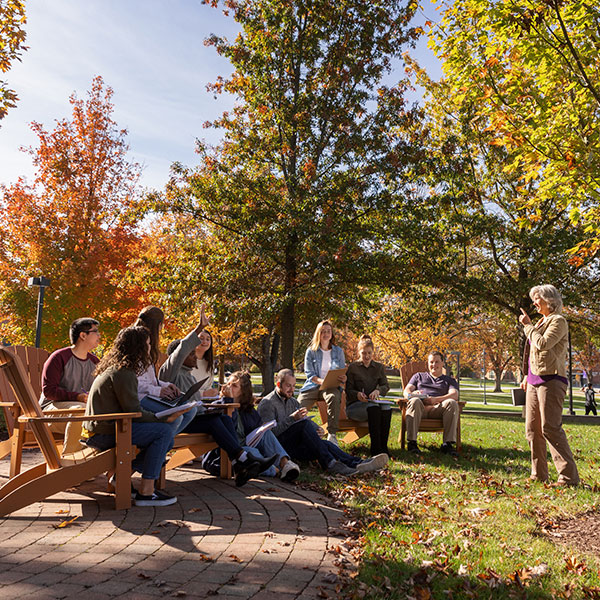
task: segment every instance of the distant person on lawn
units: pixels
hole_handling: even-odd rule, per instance
[[[443,443],[440,449],[444,453],[457,456],[455,448],[459,413],[458,396],[458,384],[455,379],[443,373],[444,357],[440,351],[433,351],[428,356],[428,372],[414,374],[404,389],[403,396],[407,399],[406,420],[408,447],[408,451],[415,454],[421,453],[417,443],[417,437],[422,417],[431,418],[441,418],[443,422]]]
[[[389,460],[387,454],[381,454],[370,459],[364,460],[346,453],[335,444],[320,437],[325,432],[307,417],[307,410],[294,397],[296,379],[293,370],[283,369],[276,375],[276,389],[261,400],[258,406],[258,411],[263,422],[274,420],[278,423],[272,431],[293,461],[308,461],[317,460],[322,468],[332,474],[347,476],[383,468]]]
[[[100,341],[99,322],[92,318],[83,317],[73,321],[70,326],[69,335],[72,346],[57,350],[50,355],[44,365],[42,373],[42,391],[40,399],[40,403],[43,410],[59,410],[75,408],[85,408],[89,391],[94,378],[94,371],[99,360],[92,352],[98,346]],[[50,431],[65,434],[65,440],[63,453],[72,453],[82,448],[79,439],[81,435],[81,423],[56,423],[50,425]]]
[[[585,415],[587,416],[590,412],[594,415],[597,415],[597,405],[595,399],[595,392],[591,381],[585,389]]]

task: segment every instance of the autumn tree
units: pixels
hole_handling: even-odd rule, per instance
[[[529,214],[544,219],[548,204],[566,210],[574,223],[584,225],[584,233],[575,245],[576,255],[581,262],[600,247],[598,172],[600,168],[600,130],[597,116],[600,108],[599,63],[600,39],[598,35],[600,9],[596,4],[577,0],[527,0],[517,3],[492,0],[456,0],[442,3],[443,18],[432,30],[433,49],[444,63],[444,78],[464,103],[473,105],[475,117],[489,133],[490,142],[506,150],[506,170],[522,172],[524,184],[531,184],[527,197],[521,199]]]
[[[111,91],[98,76],[93,82],[86,101],[71,95],[72,117],[57,122],[53,131],[47,131],[41,123],[33,123],[32,128],[39,138],[39,145],[29,149],[37,172],[31,185],[22,179],[15,184],[1,189],[0,218],[3,225],[0,235],[0,277],[4,284],[0,291],[0,309],[3,316],[0,332],[3,338],[13,343],[31,343],[35,317],[35,295],[27,287],[28,276],[44,275],[52,281],[46,294],[44,324],[42,332],[43,345],[50,349],[65,344],[70,321],[87,314],[101,319],[104,333],[114,333],[120,324],[132,320],[140,290],[125,287],[121,280],[137,243],[135,223],[128,218],[128,210],[136,195],[139,167],[127,158],[126,131],[118,128],[112,117]]]
[[[179,212],[206,230],[233,258],[217,253],[227,276],[245,283],[232,291],[232,300],[237,296],[255,303],[254,317],[270,330],[281,334],[282,365],[292,367],[297,321],[314,313],[312,327],[321,318],[361,300],[360,284],[370,276],[363,262],[370,249],[368,221],[374,213],[382,216],[390,198],[386,181],[380,177],[378,165],[389,157],[389,129],[405,110],[402,94],[385,89],[381,81],[414,33],[407,26],[415,7],[402,0],[351,0],[341,3],[330,0],[296,1],[249,0],[225,3],[242,30],[233,43],[214,35],[207,41],[232,62],[234,73],[227,79],[221,78],[210,88],[215,94],[232,93],[238,101],[234,109],[210,124],[224,131],[223,143],[214,149],[199,143],[200,165],[192,170],[175,165],[172,181],[162,198],[155,198],[154,209]],[[259,314],[266,305],[267,315]]]
[[[20,60],[20,54],[28,48],[24,44],[26,36],[24,26],[26,22],[25,3],[21,0],[0,0],[0,73],[8,73],[14,60]],[[0,80],[0,120],[6,116],[8,109],[15,107],[18,99],[16,92],[9,88],[5,81]]]

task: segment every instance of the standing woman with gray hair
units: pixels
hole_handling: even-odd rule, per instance
[[[548,477],[546,441],[549,445],[552,458],[558,472],[558,485],[562,486],[579,484],[579,474],[562,425],[562,410],[567,387],[566,361],[568,342],[568,323],[562,315],[562,298],[557,289],[551,285],[534,286],[529,293],[535,307],[542,317],[534,326],[524,309],[519,319],[527,339],[523,360],[523,369],[524,377],[520,387],[526,390],[526,435],[531,451],[531,479],[546,482]]]

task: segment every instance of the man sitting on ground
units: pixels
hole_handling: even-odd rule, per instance
[[[42,373],[42,392],[40,398],[40,403],[43,410],[59,410],[75,408],[85,408],[89,391],[94,378],[94,371],[99,359],[90,352],[97,347],[100,341],[99,322],[91,318],[79,318],[71,324],[69,332],[71,346],[57,350],[50,355],[44,365]],[[74,452],[80,449],[81,423],[66,423],[62,422],[49,425],[52,432],[65,434],[64,453]]]
[[[406,423],[408,443],[408,451],[417,454],[421,453],[417,443],[417,436],[421,420],[424,416],[428,418],[442,418],[444,431],[441,451],[452,456],[457,456],[455,445],[459,412],[458,399],[458,384],[455,379],[443,373],[444,358],[441,352],[435,351],[428,354],[428,364],[429,372],[416,373],[411,378],[404,390],[404,397],[408,400],[406,412]]]
[[[368,460],[363,460],[345,453],[334,443],[321,439],[320,435],[324,435],[324,431],[307,417],[307,408],[302,408],[294,396],[296,379],[293,370],[283,369],[276,375],[276,389],[261,400],[257,408],[263,422],[277,421],[276,427],[272,430],[292,460],[318,460],[321,467],[331,473],[346,476],[381,469],[387,464],[389,457],[385,454],[380,454]]]

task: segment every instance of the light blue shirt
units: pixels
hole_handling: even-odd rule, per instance
[[[306,376],[306,380],[300,391],[301,392],[316,388],[319,384],[312,382],[313,377],[320,377],[320,372],[323,354],[320,346],[315,352],[309,347],[305,353],[304,368]],[[331,353],[331,370],[338,369],[345,367],[345,358],[342,348],[332,344]]]

